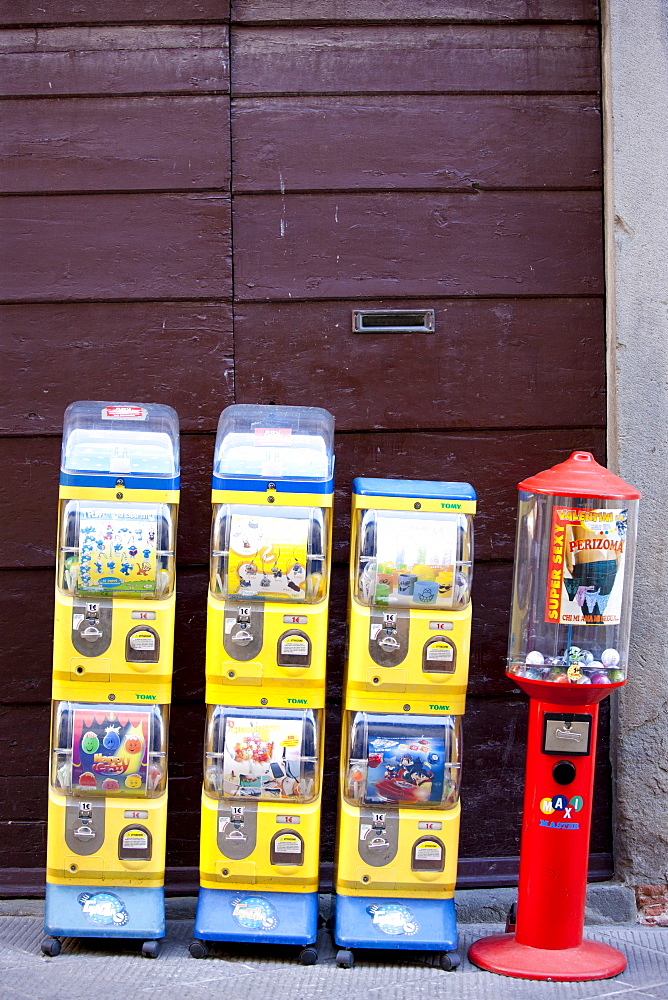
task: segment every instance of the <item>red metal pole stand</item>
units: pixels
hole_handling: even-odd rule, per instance
[[[582,981],[609,978],[624,971],[627,958],[611,946],[583,938],[598,710],[598,704],[558,704],[531,697],[516,923],[515,932],[480,939],[469,949],[469,959],[480,968],[511,977],[552,981]]]

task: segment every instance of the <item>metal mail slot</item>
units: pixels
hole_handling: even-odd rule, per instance
[[[435,333],[435,314],[433,309],[415,310],[398,310],[353,310],[352,317],[352,328],[354,333]]]

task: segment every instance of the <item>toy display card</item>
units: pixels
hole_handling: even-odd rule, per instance
[[[413,516],[404,518],[393,516],[378,516],[376,524],[376,562],[369,562],[360,577],[361,598],[377,606],[452,607],[455,585],[455,569],[460,518],[447,516],[417,518]]]
[[[555,507],[552,518],[546,600],[545,621],[571,625],[618,625],[621,619],[628,511],[624,509],[588,509]]]
[[[103,507],[79,507],[80,554],[77,589],[80,594],[100,594],[113,591],[115,595],[124,594],[154,594],[156,590],[156,545],[158,514],[156,508],[145,510],[118,505],[110,510]]]
[[[443,796],[446,761],[444,734],[423,736],[421,732],[405,732],[400,739],[391,738],[369,725],[367,745],[367,768],[365,801],[370,805],[390,802],[400,804],[413,804],[441,803]]]
[[[152,711],[141,709],[117,712],[102,706],[78,706],[72,708],[72,759],[71,782],[72,794],[141,797],[146,795],[149,772],[148,757]]]
[[[223,766],[223,792],[227,796],[256,797],[275,799],[299,799],[302,792],[300,785],[302,758],[303,718],[275,719],[248,718],[227,716],[225,724]]]
[[[231,518],[228,569],[228,596],[243,598],[277,598],[304,601],[306,596],[307,552],[310,518],[277,517],[242,514],[233,514]]]

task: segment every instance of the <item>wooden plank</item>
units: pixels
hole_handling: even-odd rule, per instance
[[[366,22],[389,21],[432,22],[455,21],[487,21],[496,22],[560,20],[572,22],[598,20],[598,5],[596,0],[543,0],[538,4],[531,0],[461,0],[445,4],[440,0],[366,0],[362,6],[357,0],[272,0],[271,4],[263,0],[232,0],[232,21],[239,23],[261,23],[362,21]]]
[[[167,25],[45,28],[20,28],[3,31],[0,61],[5,96],[50,96],[65,95],[228,92],[229,86],[228,34],[226,25]]]
[[[0,14],[0,23],[18,25],[77,24],[140,22],[226,22],[229,17],[229,2],[225,0],[143,0],[140,5],[134,0],[117,0],[113,3],[102,3],[98,0],[49,0],[48,5],[36,6],[33,0],[14,0]]]
[[[322,28],[293,25],[289,27],[263,28],[236,27],[232,37],[232,95],[323,93],[427,93],[500,91],[505,92],[598,92],[600,85],[600,46],[597,25],[452,26],[413,25]]]
[[[486,699],[468,698],[464,724],[462,782],[462,816],[460,840],[461,857],[475,857],[516,855],[519,851],[528,709],[528,698],[496,698],[492,703]],[[609,699],[601,704],[600,726],[595,765],[596,807],[593,812],[590,851],[594,853],[611,853],[611,777],[609,723]]]
[[[605,431],[600,428],[561,429],[521,431],[343,433],[336,436],[337,488],[334,528],[334,558],[344,564],[348,558],[350,490],[353,478],[360,475],[432,480],[441,479],[471,481],[478,494],[479,512],[476,518],[476,559],[481,562],[513,559],[517,497],[516,485],[521,479],[562,461],[574,450],[591,450],[599,461],[605,462]],[[0,465],[5,473],[0,522],[5,526],[0,541],[0,568],[50,568],[54,565],[55,521],[59,472],[60,438],[0,438]],[[209,552],[211,467],[214,443],[213,435],[185,435],[182,439],[182,501],[177,554],[179,565],[207,565]]]
[[[53,599],[54,574],[52,570],[1,570],[0,633],[7,638],[0,651],[0,676],[4,677],[0,697],[1,704],[49,704],[51,688]],[[473,631],[469,691],[471,695],[493,696],[518,692],[504,673],[513,564],[479,562],[476,567],[473,597]],[[207,591],[208,577],[206,567],[178,570],[173,701],[203,703]],[[348,566],[338,562],[332,570],[328,644],[328,699],[333,705],[341,701],[344,668]]]
[[[354,433],[337,435],[336,510],[334,537],[335,558],[345,563],[348,559],[350,492],[353,478],[360,476],[437,480],[470,481],[476,490],[478,498],[478,511],[475,522],[477,561],[511,560],[514,556],[515,524],[517,505],[517,482],[563,460],[574,450],[591,450],[599,462],[605,462],[605,432],[601,429],[582,428],[527,431],[453,433],[419,432]]]
[[[0,697],[3,705],[48,704],[51,696],[51,671],[53,623],[53,571],[45,570],[0,570],[0,633],[7,638],[0,652],[0,672],[5,679]],[[476,566],[473,599],[473,634],[469,694],[487,696],[517,693],[515,686],[505,675],[503,667],[508,635],[512,563],[480,563]],[[177,591],[173,700],[180,702],[203,702],[206,623],[207,569],[179,569]],[[340,702],[343,682],[348,566],[337,562],[332,570],[328,644],[327,693],[332,705]],[[30,628],[16,628],[16,622],[25,619],[25,608],[30,608]]]
[[[93,399],[125,398],[169,403],[181,416],[181,431],[214,431],[221,409],[234,401],[233,339],[231,306],[225,303],[119,302],[6,305],[0,308],[0,325],[4,333],[0,341],[0,369],[13,372],[0,399],[0,434],[27,435],[61,433],[64,410],[78,391]]]
[[[0,655],[0,676],[2,680],[0,703],[10,705],[27,703],[47,705],[51,697],[54,571],[50,569],[38,570],[0,570],[0,632],[6,637]],[[55,516],[50,522],[55,526]]]
[[[364,304],[372,309],[435,309],[435,334],[353,334],[351,318],[356,302],[245,303],[235,306],[237,402],[324,405],[335,415],[337,430],[427,428],[578,426],[605,426],[605,331],[602,299],[472,299],[381,301]],[[256,365],[257,357],[271,358],[271,365]],[[582,365],[583,351],[588,355],[589,363]]]
[[[0,543],[0,568],[26,567],[51,569],[55,563],[55,538],[61,441],[59,436],[0,439],[0,456],[11,464],[12,472],[5,480],[5,488],[0,499],[0,518],[5,518],[9,531],[6,548]],[[214,443],[214,435],[182,435],[181,440],[181,486],[180,528],[177,549],[178,565],[208,564],[211,509],[210,503],[211,477]]]
[[[163,194],[19,196],[5,200],[5,221],[0,263],[2,274],[0,297],[7,301],[40,301],[92,299],[227,298],[231,292],[230,234],[230,199],[228,195],[206,193],[178,195]]]
[[[235,294],[240,301],[301,299],[442,296],[597,295],[603,292],[603,261],[601,237],[601,197],[593,192],[509,192],[472,195],[398,192],[373,194],[237,195],[234,204],[235,256]]]
[[[460,850],[463,858],[504,857],[518,853],[527,705],[526,698],[470,699],[465,722],[465,752],[462,793],[466,807],[463,811]],[[48,706],[13,706],[0,712],[3,769],[7,775],[6,794],[0,812],[0,867],[28,867],[35,862],[35,846],[41,854],[44,846],[42,822],[20,818],[10,824],[10,818],[45,815],[45,779],[48,755],[41,757],[39,763],[26,753],[25,734],[30,733],[31,745],[48,745]],[[204,719],[203,706],[177,706],[173,707],[170,736],[170,834],[168,863],[196,863],[197,839],[186,835],[184,827],[196,815],[201,779],[200,753]],[[602,706],[601,727],[596,759],[597,803],[592,830],[591,851],[602,852],[610,851],[610,822],[609,706]],[[328,767],[324,791],[322,858],[325,863],[333,860],[335,805],[335,769]],[[26,839],[11,835],[30,832],[33,856],[29,859],[23,855],[21,844]],[[340,728],[331,712],[329,734],[337,745]],[[34,767],[41,776],[42,798],[35,805],[27,800],[39,794]],[[326,762],[333,763],[337,753],[328,753]]]
[[[0,633],[6,637],[0,652],[0,675],[3,679],[0,695],[0,704],[49,704],[51,694],[54,582],[54,574],[51,569],[35,570],[0,570]],[[207,590],[208,578],[206,568],[198,569],[180,569],[177,576],[177,596],[173,688],[173,701],[203,703]]]
[[[601,184],[601,126],[598,102],[586,96],[465,95],[421,96],[314,97],[238,98],[233,105],[234,187],[236,192],[383,189],[461,190],[517,188],[599,188]]]
[[[5,163],[1,182],[3,191],[17,193],[145,190],[149,191],[229,187],[229,101],[227,97],[177,97],[42,99],[8,100],[0,103],[0,151]]]
[[[457,877],[457,888],[465,889],[480,887],[509,887],[518,885],[519,856],[510,857],[478,858],[459,858]],[[0,868],[0,880],[5,898],[28,899],[44,897],[44,868]],[[190,867],[167,868],[165,875],[165,897],[197,896],[199,888],[199,866],[194,864]],[[611,852],[589,854],[587,882],[609,881],[614,875],[613,858]],[[329,862],[320,862],[320,892],[331,892],[333,888],[333,864]],[[187,904],[178,908],[181,913]]]

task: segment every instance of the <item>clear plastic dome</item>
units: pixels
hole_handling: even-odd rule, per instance
[[[633,586],[638,500],[627,497],[586,497],[558,496],[520,491],[511,622],[507,673],[520,679],[597,687],[623,683],[627,674]]]
[[[100,401],[79,401],[68,406],[64,419],[61,470],[66,474],[114,475],[125,478],[140,477],[171,479],[178,477],[180,472],[179,447],[179,420],[174,408],[161,404],[111,403]]]
[[[214,458],[214,479],[305,480],[324,483],[332,479],[334,468],[334,418],[327,410],[315,407],[283,406],[236,404],[225,409],[219,419]]]

